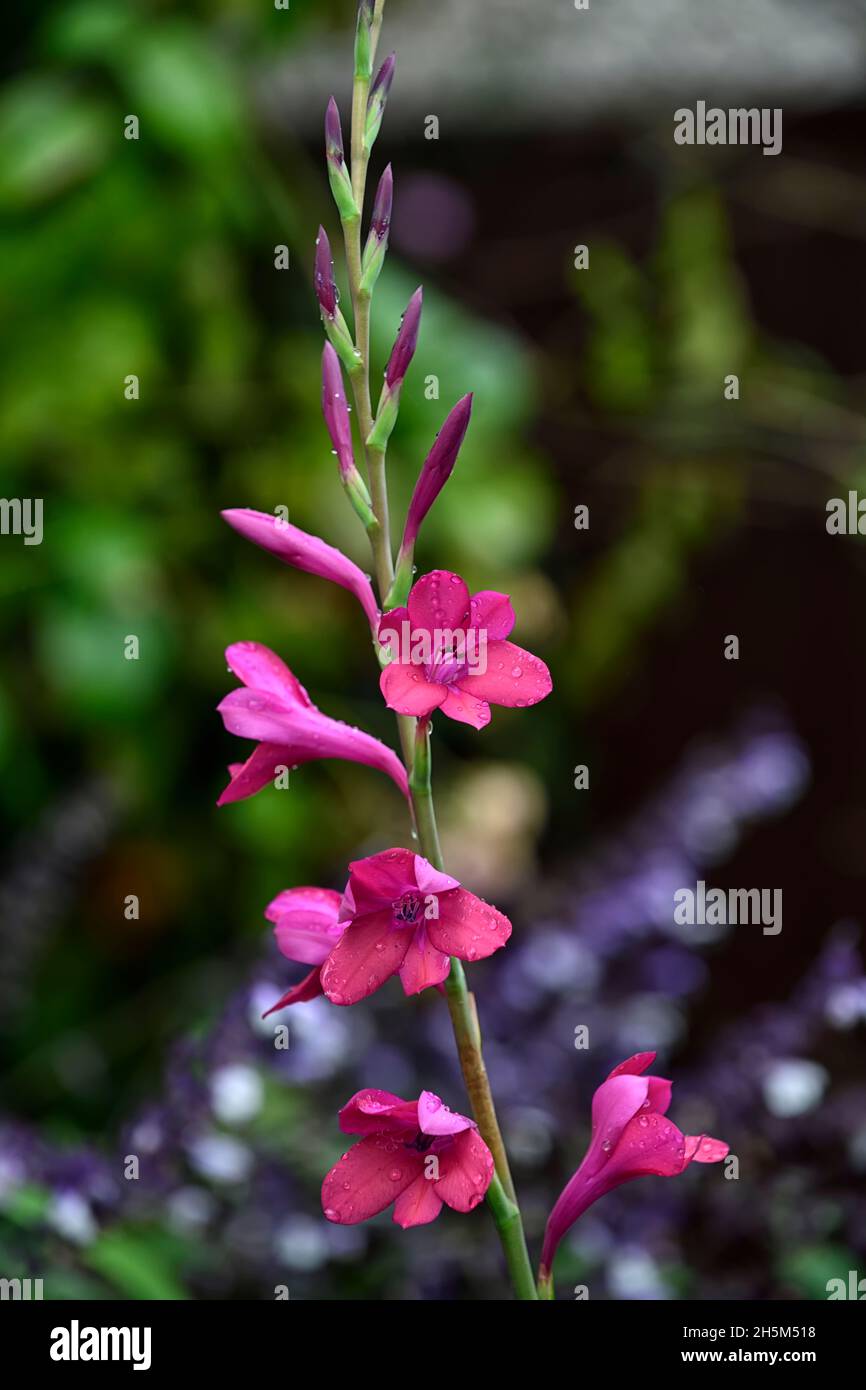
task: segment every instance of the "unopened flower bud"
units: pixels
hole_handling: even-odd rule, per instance
[[[327,107],[325,121],[325,140],[328,176],[333,196],[343,222],[356,220],[360,215],[353,195],[350,176],[345,161],[343,142],[339,112],[335,99],[331,97]]]
[[[391,53],[384,61],[371,87],[368,99],[364,137],[365,149],[370,152],[381,127],[388,96],[393,79],[396,63],[396,53]]]
[[[362,276],[360,288],[362,293],[370,296],[383,266],[387,249],[392,210],[393,192],[393,177],[390,163],[384,171],[380,180],[375,198],[369,233],[362,260]]]

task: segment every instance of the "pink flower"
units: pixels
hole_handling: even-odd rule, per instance
[[[457,574],[436,570],[419,579],[409,594],[406,607],[393,609],[379,620],[378,641],[389,649],[392,659],[381,674],[380,685],[387,705],[400,713],[424,718],[438,708],[450,718],[482,728],[490,721],[490,703],[518,707],[532,706],[549,694],[552,684],[548,668],[541,660],[507,640],[516,619],[508,595],[484,590],[471,598],[466,585]]]
[[[428,861],[406,849],[390,849],[350,865],[350,875],[340,916],[347,926],[322,967],[322,983],[326,996],[337,1005],[351,1005],[371,994],[397,972],[407,996],[443,982],[449,973],[451,955],[469,961],[485,958],[504,945],[511,933],[511,923],[504,915],[460,886],[457,880],[433,868]]]
[[[230,692],[217,706],[227,731],[258,744],[245,763],[231,766],[231,781],[218,799],[218,806],[249,797],[273,780],[281,768],[289,768],[317,759],[340,758],[374,767],[390,776],[404,796],[408,796],[407,774],[397,755],[377,739],[359,729],[328,717],[316,709],[302,685],[288,668],[271,650],[255,642],[238,642],[226,650],[227,663],[244,685]]]
[[[471,1120],[449,1110],[435,1094],[425,1090],[417,1101],[406,1101],[387,1091],[369,1089],[358,1092],[339,1113],[341,1131],[363,1136],[326,1175],[322,1188],[322,1205],[326,1218],[338,1224],[355,1224],[376,1215],[394,1203],[393,1221],[404,1228],[433,1222],[445,1203],[455,1211],[467,1213],[483,1200],[494,1173],[493,1157]]]
[[[592,1103],[592,1139],[582,1163],[557,1200],[547,1222],[541,1260],[541,1280],[548,1279],[558,1244],[577,1219],[599,1198],[627,1181],[646,1175],[671,1177],[680,1174],[692,1162],[711,1163],[721,1161],[729,1151],[727,1143],[705,1136],[687,1136],[664,1117],[671,1100],[672,1082],[658,1077],[642,1075],[655,1059],[654,1051],[635,1055],[616,1067],[596,1091]]]
[[[352,592],[358,600],[374,630],[378,619],[378,610],[370,579],[340,551],[317,537],[305,532],[273,515],[249,509],[231,509],[222,512],[223,518],[238,532],[293,567],[329,580]]]
[[[345,929],[345,923],[338,920],[342,897],[336,891],[316,887],[298,887],[281,892],[265,909],[266,918],[275,923],[274,933],[280,952],[290,960],[314,966],[308,975],[284,994],[262,1017],[299,1002],[305,1002],[322,994],[320,968]]]

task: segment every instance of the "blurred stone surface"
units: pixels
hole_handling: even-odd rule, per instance
[[[429,113],[439,116],[443,136],[468,127],[484,130],[548,128],[622,117],[632,122],[705,99],[711,104],[783,105],[802,110],[840,104],[862,96],[866,74],[866,0],[589,0],[589,10],[577,11],[570,0],[407,0],[387,7],[381,52],[398,51],[397,79],[387,117],[392,133],[415,135]],[[348,113],[349,46],[319,35],[263,74],[260,92],[267,120],[307,133],[318,125],[324,102],[332,90]]]

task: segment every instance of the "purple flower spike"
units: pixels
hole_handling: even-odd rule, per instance
[[[388,388],[392,391],[402,384],[415,353],[418,340],[423,299],[423,291],[420,286],[412,296],[405,312],[386,368],[385,377]]]
[[[320,226],[316,243],[314,274],[315,290],[322,313],[329,319],[334,319],[337,309],[337,290],[333,270],[333,263],[330,244],[325,230]]]
[[[356,470],[353,452],[350,420],[341,368],[337,355],[330,343],[325,343],[322,360],[322,408],[327,428],[338,459],[341,476],[345,482]]]

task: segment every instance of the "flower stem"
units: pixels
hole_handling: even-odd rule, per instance
[[[495,1222],[518,1298],[524,1301],[536,1301],[539,1297],[531,1270],[519,1208],[506,1192],[496,1172],[487,1191],[487,1201]]]
[[[361,244],[364,202],[369,155],[364,138],[370,78],[354,77],[351,134],[351,182],[358,216],[343,221],[349,285],[353,311],[357,365],[350,374],[364,449],[375,525],[369,528],[380,601],[384,605],[394,579],[384,450],[366,443],[374,426],[370,387],[370,294],[362,289]],[[487,1196],[518,1298],[536,1301],[538,1295],[529,1260],[519,1209],[482,1056],[480,1031],[474,999],[467,986],[461,961],[453,957],[445,989],[463,1075],[479,1132],[493,1155],[495,1171]],[[398,716],[402,752],[408,774],[415,828],[422,853],[435,868],[444,868],[432,795],[429,720]],[[375,57],[385,0],[376,0],[371,38],[372,63]]]
[[[488,1193],[488,1199],[517,1295],[520,1299],[536,1300],[538,1295],[528,1255],[519,1208],[482,1053],[481,1034],[474,997],[469,990],[461,961],[452,957],[450,971],[445,983],[445,991],[462,1072],[479,1132],[493,1155],[496,1173]],[[415,752],[409,782],[420,846],[425,858],[438,870],[444,868],[433,801],[429,719],[419,719],[416,730]]]

